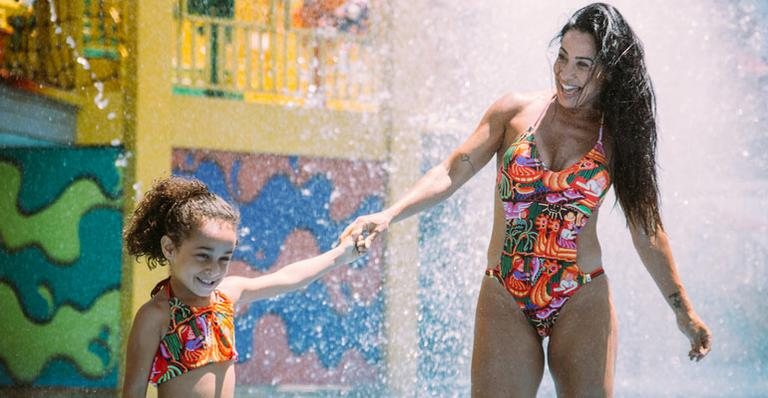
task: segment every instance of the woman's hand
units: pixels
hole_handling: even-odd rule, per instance
[[[666,300],[677,317],[677,323],[680,330],[689,340],[691,344],[689,359],[699,361],[707,355],[711,347],[711,333],[709,329],[693,310],[693,306],[686,294],[676,268],[672,253],[668,236],[660,226],[653,235],[648,235],[642,228],[630,223],[630,229],[635,247],[646,268],[654,280],[660,291],[665,293]]]
[[[712,338],[710,330],[697,315],[694,313],[682,316],[678,316],[677,323],[680,330],[690,341],[691,345],[691,349],[689,353],[689,360],[701,361],[709,352],[711,348]]]
[[[362,252],[366,251],[370,248],[372,243],[380,233],[386,232],[393,218],[384,211],[358,217],[355,221],[345,228],[339,238],[340,242],[350,237],[355,243],[355,247]]]
[[[339,240],[338,246],[343,250],[339,258],[339,261],[346,264],[350,263],[367,253],[367,248],[365,245],[365,238],[361,235],[349,235]]]

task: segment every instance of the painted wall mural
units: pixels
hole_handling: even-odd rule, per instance
[[[175,149],[173,157],[173,174],[196,177],[207,184],[215,192],[239,207],[242,219],[238,244],[230,273],[253,276],[274,271],[292,262],[316,255],[331,248],[342,229],[358,216],[381,209],[384,203],[386,180],[382,164],[377,162],[180,149]],[[337,268],[305,289],[267,300],[258,301],[238,310],[236,344],[240,357],[237,367],[238,385],[311,385],[345,389],[365,389],[380,384],[384,374],[384,299],[382,291],[382,246],[376,245],[369,254],[349,266]]]
[[[0,148],[0,178],[3,188],[0,192],[0,321],[4,333],[0,341],[0,386],[116,388],[120,353],[120,291],[122,275],[121,239],[122,221],[122,149],[114,147],[95,148]]]

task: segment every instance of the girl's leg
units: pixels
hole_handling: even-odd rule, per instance
[[[476,313],[471,375],[471,392],[473,397],[534,397],[543,375],[544,355],[541,340],[535,330],[525,317],[510,294],[493,278],[485,277],[482,283]]]
[[[601,276],[580,288],[564,306],[552,330],[548,346],[548,365],[556,386],[558,397],[612,397],[617,335],[617,324],[610,296],[607,276]]]

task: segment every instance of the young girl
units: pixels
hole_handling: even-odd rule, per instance
[[[253,278],[226,276],[237,238],[238,212],[220,197],[212,193],[200,181],[174,177],[158,181],[139,203],[124,233],[128,254],[147,258],[149,269],[168,264],[170,276],[152,289],[151,298],[137,311],[128,342],[123,397],[145,397],[148,383],[157,384],[159,397],[230,397],[234,395],[235,378],[234,305],[273,296],[303,287],[316,279],[335,266],[352,262],[365,250],[364,242],[346,238],[336,247],[316,257],[290,264],[273,273]]]

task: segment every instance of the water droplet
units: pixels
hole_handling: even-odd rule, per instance
[[[115,164],[115,166],[119,168],[123,168],[127,166],[127,158],[121,155],[116,159]]]
[[[105,109],[108,104],[109,104],[109,100],[108,98],[104,98],[103,94],[104,93],[100,91],[94,98],[94,102],[96,105],[98,109]]]
[[[76,58],[77,63],[81,65],[85,70],[90,70],[90,65],[89,61],[85,58],[81,56]]]

